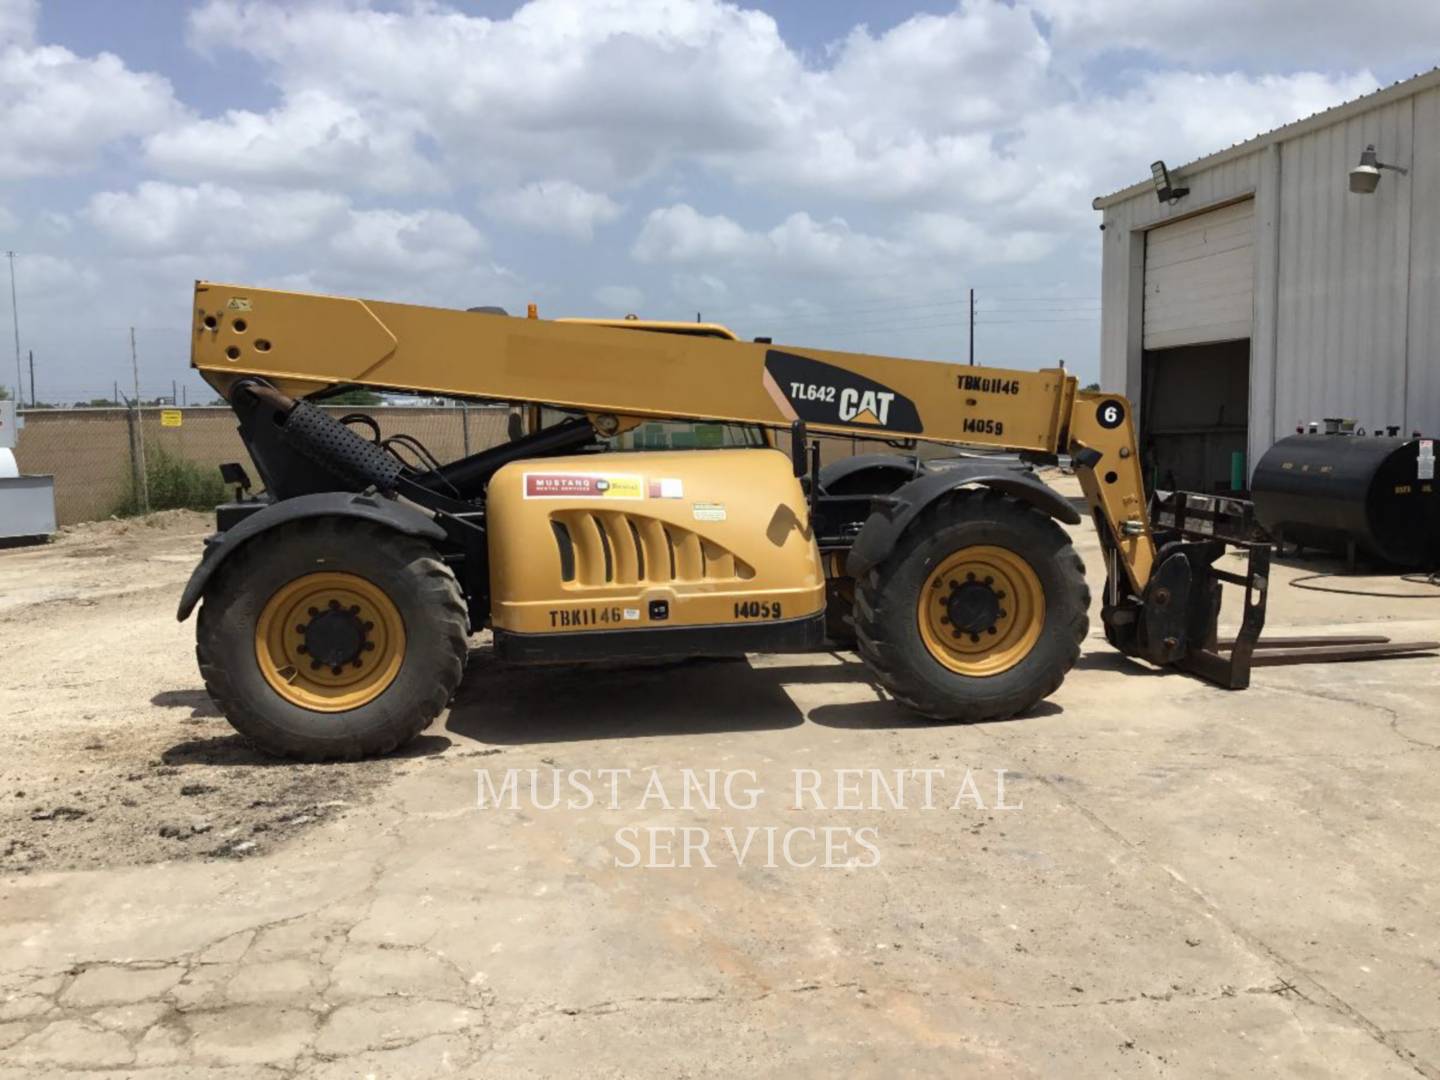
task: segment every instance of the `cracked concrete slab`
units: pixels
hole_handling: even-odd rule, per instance
[[[280,1078],[816,1075],[1139,1076],[1440,1076],[1437,813],[1440,660],[1257,671],[1254,689],[1233,695],[1119,659],[1097,638],[1051,703],[1012,723],[958,727],[920,723],[883,699],[846,653],[608,671],[505,672],[480,647],[457,705],[430,732],[444,752],[386,762],[363,797],[252,856],[108,865],[101,847],[88,870],[39,871],[0,878],[0,1079],[79,1076]],[[679,805],[477,808],[478,770],[554,770],[743,770],[764,795],[754,809]],[[843,857],[832,870],[755,857],[664,868],[626,868],[621,830],[731,830],[873,828],[879,864]],[[875,805],[856,810],[790,805],[795,768],[1006,772],[1011,810]],[[1433,622],[1384,618],[1370,604],[1284,589],[1299,569],[1279,566],[1271,623],[1435,636]],[[197,685],[178,646],[162,677],[171,686]],[[133,608],[131,618],[170,619],[169,594]],[[1100,574],[1092,539],[1077,533],[1094,578]]]

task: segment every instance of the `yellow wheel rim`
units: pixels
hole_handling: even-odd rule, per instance
[[[971,546],[951,552],[927,577],[917,602],[918,627],[926,648],[937,662],[957,674],[976,677],[994,676],[1012,669],[1031,653],[1042,632],[1045,614],[1045,596],[1040,580],[1028,562],[1010,550],[995,546]]]
[[[406,642],[403,622],[396,606],[382,590],[358,575],[336,572],[317,572],[297,578],[274,593],[262,609],[255,631],[256,658],[264,678],[281,697],[295,705],[318,712],[339,712],[355,709],[377,698],[394,680],[403,664]]]

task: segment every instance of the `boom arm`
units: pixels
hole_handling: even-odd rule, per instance
[[[241,376],[262,376],[295,398],[341,384],[521,403],[542,403],[616,417],[680,418],[781,426],[803,419],[808,428],[825,433],[1007,449],[1042,454],[1070,453],[1109,558],[1120,563],[1134,592],[1142,592],[1154,569],[1155,555],[1129,405],[1123,397],[1078,391],[1076,380],[1060,369],[1025,372],[643,330],[648,328],[504,317],[487,314],[200,282],[196,284],[192,364],[223,394]]]

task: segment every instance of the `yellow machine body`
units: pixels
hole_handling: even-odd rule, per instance
[[[488,518],[492,624],[497,634],[544,635],[779,622],[821,617],[826,603],[824,575],[810,527],[806,497],[785,455],[772,449],[742,449],[596,454],[516,462],[501,468],[488,485]]]
[[[196,645],[212,696],[239,730],[272,752],[312,759],[383,752],[413,736],[440,711],[463,676],[467,634],[490,629],[496,658],[527,664],[812,651],[828,640],[852,645],[888,694],[926,717],[976,721],[1016,716],[1058,687],[1086,641],[1091,597],[1082,562],[1059,523],[1080,524],[1081,513],[1031,471],[983,454],[934,464],[908,452],[919,443],[1008,451],[1029,464],[1069,464],[1078,480],[1107,565],[1100,613],[1107,640],[1125,654],[1189,671],[1230,689],[1247,685],[1265,610],[1270,552],[1217,500],[1172,492],[1164,528],[1152,522],[1131,404],[1120,395],[1085,391],[1063,367],[1031,372],[742,340],[720,324],[524,317],[197,282],[193,308],[191,363],[229,402],[266,492],[218,508],[219,529],[180,600],[181,619],[203,599]],[[405,410],[336,417],[319,406],[347,388],[443,396],[510,407],[509,439],[444,462],[401,426]],[[1222,581],[1246,589],[1240,632],[1231,642],[1217,636]],[[875,451],[822,465],[815,435],[861,439]],[[1214,566],[1229,541],[1249,552],[1244,574]],[[267,596],[258,625],[249,625],[252,588]]]

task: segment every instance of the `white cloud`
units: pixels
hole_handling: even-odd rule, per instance
[[[21,42],[0,47],[0,179],[15,179],[79,171],[95,164],[101,149],[120,140],[149,133],[172,121],[179,113],[169,82],[160,76],[130,71],[118,57],[104,52],[93,58],[82,58],[58,46],[26,47],[21,25]],[[16,33],[12,15],[9,33]]]
[[[748,232],[736,222],[722,215],[705,215],[684,203],[651,211],[632,247],[632,255],[641,262],[692,262],[760,255],[764,246],[762,238]]]
[[[1013,232],[1001,234],[958,214],[917,213],[904,220],[891,238],[853,229],[842,217],[819,221],[804,212],[793,213],[767,231],[751,231],[724,215],[703,215],[684,203],[651,212],[631,250],[639,262],[699,265],[740,265],[755,273],[782,273],[794,280],[808,281],[831,276],[850,278],[910,276],[918,280],[927,274],[926,267],[937,255],[962,256],[972,264],[1031,261],[1048,253],[1052,244],[1044,234]]]
[[[473,265],[475,257],[485,248],[483,237],[468,220],[454,213],[436,210],[409,212],[384,209],[351,212],[348,226],[332,238],[331,249],[351,268],[388,271],[398,274],[459,270]]]
[[[808,61],[784,40],[771,16],[717,0],[531,0],[506,19],[475,17],[435,3],[390,12],[349,5],[285,5],[267,0],[210,0],[190,17],[191,40],[205,50],[241,49],[259,61],[281,89],[282,102],[269,112],[232,113],[154,137],[149,148],[156,165],[193,176],[227,168],[238,154],[252,179],[284,181],[303,167],[305,183],[346,182],[405,189],[442,176],[454,185],[480,184],[487,213],[582,241],[619,215],[619,197],[644,181],[697,171],[807,207],[812,199],[864,208],[866,218],[938,213],[1021,232],[1060,235],[1087,218],[1092,195],[1142,176],[1157,152],[1179,161],[1247,137],[1266,125],[1374,86],[1372,76],[1204,74],[1121,71],[1106,85],[1094,86],[1075,70],[1116,42],[1086,35],[1090,16],[1073,0],[974,0],[944,15],[918,14],[879,34],[860,26]],[[653,244],[674,243],[705,224],[648,220],[635,254],[654,261]],[[1135,0],[1102,0],[1128,15],[1124,30],[1146,21]],[[1086,44],[1061,58],[1043,28]],[[1187,43],[1232,33],[1187,22]],[[1010,247],[1013,255],[1049,250],[1034,239]]]
[[[622,212],[622,207],[607,195],[587,190],[567,180],[543,180],[492,194],[483,201],[483,207],[491,217],[537,231],[564,235],[580,241],[590,242],[597,227],[615,221]]]
[[[17,236],[6,245],[63,251],[106,274],[105,289],[141,318],[185,318],[173,282],[200,274],[456,305],[540,301],[548,311],[611,303],[616,311],[666,304],[665,314],[749,318],[833,329],[906,296],[953,296],[971,280],[1063,280],[1094,291],[1094,195],[1143,179],[1156,156],[1176,165],[1375,87],[1374,75],[1437,39],[1440,7],[1388,0],[1384,13],[1328,1],[965,0],[940,14],[916,14],[881,32],[858,26],[825,48],[804,50],[784,39],[771,16],[724,0],[532,0],[495,19],[453,0],[376,4],[355,0],[201,0],[188,21],[191,43],[210,56],[227,108],[196,113],[177,103],[165,78],[133,71],[113,55],[89,58],[36,42],[37,4],[0,0],[0,181],[106,168],[94,194],[58,184],[51,207],[27,184]],[[549,250],[500,227],[492,248],[464,211],[598,249],[541,265]],[[912,347],[948,346],[948,328]],[[520,271],[494,265],[512,255]]]
[[[0,0],[0,46],[14,43],[21,46],[28,46],[33,43],[34,33],[39,11],[38,0]]]
[[[593,294],[596,301],[614,313],[637,313],[644,300],[644,292],[637,287],[622,285],[606,285],[595,290]]]
[[[145,148],[148,161],[162,172],[187,178],[220,175],[236,180],[257,179],[279,183],[303,184],[342,179],[357,186],[384,191],[443,188],[444,182],[438,169],[418,154],[413,143],[413,124],[388,124],[381,118],[364,115],[357,105],[338,99],[322,90],[304,90],[292,96],[279,108],[266,115],[246,110],[230,110],[218,119],[188,121],[151,135]]]
[[[132,192],[99,192],[91,198],[86,214],[90,221],[125,250],[161,252],[182,249],[282,249],[308,243],[347,220],[347,200],[339,194],[306,190],[284,191],[245,191],[209,183],[188,187],[160,181],[145,181]]]
[[[1081,51],[1140,49],[1187,64],[1270,64],[1283,71],[1315,65],[1342,67],[1408,63],[1429,67],[1435,63],[1434,42],[1440,38],[1440,6],[1429,0],[1389,0],[1377,5],[1357,4],[1348,0],[1168,0],[1031,0],[1033,7],[1049,21],[1057,48]]]

